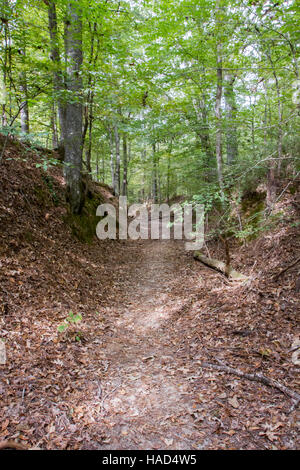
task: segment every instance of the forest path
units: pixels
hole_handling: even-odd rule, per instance
[[[197,398],[186,374],[185,366],[189,355],[171,339],[170,332],[174,333],[172,322],[191,302],[192,291],[197,287],[183,288],[183,280],[192,269],[195,276],[195,265],[188,253],[184,250],[182,241],[150,241],[127,242],[128,258],[127,269],[121,278],[122,286],[121,292],[122,302],[114,314],[116,318],[114,334],[106,346],[105,355],[108,366],[105,378],[102,382],[103,412],[104,421],[107,425],[105,432],[107,438],[100,448],[107,449],[197,449],[205,448],[208,441],[206,434],[198,431],[199,425],[196,421]],[[175,330],[175,335],[179,340],[181,332]]]

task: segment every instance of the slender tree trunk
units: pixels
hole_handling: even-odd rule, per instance
[[[66,168],[65,172],[67,187],[67,198],[70,204],[72,213],[79,214],[84,203],[84,196],[82,180],[82,125],[83,121],[82,116],[83,109],[81,93],[82,93],[82,80],[80,71],[83,59],[82,50],[82,24],[80,6],[79,0],[69,2],[67,9],[67,16],[65,26],[66,41],[67,73],[67,88],[73,99],[66,104],[66,119],[67,125],[65,131],[65,156]]]
[[[170,155],[168,155],[167,164],[167,196],[166,194],[167,198],[167,203],[169,203],[170,199]]]
[[[123,134],[123,173],[122,190],[122,194],[123,196],[127,196],[127,183],[128,185],[127,178],[127,174],[128,158],[127,143],[127,139],[125,134]]]
[[[250,97],[251,118],[251,134],[252,146],[252,150],[253,156],[255,153],[255,97],[254,99],[254,103],[252,103],[252,97]]]
[[[267,181],[267,185],[266,204],[269,213],[271,211],[276,198],[276,179],[275,175],[276,167],[276,161],[277,160],[273,159],[268,162]],[[269,136],[269,130],[271,126],[272,117],[271,114],[271,110],[268,104],[267,88],[265,86],[265,99],[264,122],[264,127],[265,125],[264,134],[265,154],[267,158],[268,153],[268,149],[267,145]]]
[[[56,107],[54,102],[52,102],[51,111],[51,120],[52,138],[52,148],[55,149],[58,147],[58,142],[57,123],[57,114]]]
[[[207,158],[208,163],[212,161],[214,157],[214,155],[210,140],[208,121],[207,116],[207,112],[205,100],[205,94],[203,93],[201,99],[193,99],[193,104],[197,119],[198,124],[198,128],[196,132],[200,140],[202,149],[205,153]]]
[[[8,0],[3,0],[0,6],[0,11],[3,25],[4,35],[4,44],[3,59],[2,57],[3,63],[3,84],[5,89],[6,91],[7,84],[8,61],[9,41],[9,22],[10,10]],[[7,124],[7,119],[6,102],[5,99],[2,104],[1,123],[4,128]]]
[[[221,109],[222,87],[222,62],[220,53],[221,49],[219,44],[218,46],[218,56],[217,63],[218,61],[217,76],[217,88],[215,108],[215,113],[217,122],[216,143],[216,152],[217,168],[219,184],[222,191],[223,189],[223,171],[222,148],[222,130]]]
[[[27,97],[27,85],[26,76],[25,72],[22,72],[22,82],[20,85],[20,89],[24,101],[21,104],[20,117],[22,134],[28,134],[29,132],[29,111]]]
[[[127,161],[128,159],[128,164],[129,164],[131,160],[132,150],[131,139],[129,139],[128,142],[128,150],[127,154],[128,156]]]
[[[19,76],[20,82],[20,90],[22,98],[21,108],[20,112],[21,130],[21,131],[24,136],[29,133],[29,111],[28,102],[27,81],[27,77],[25,67],[25,57],[26,53],[25,50],[25,46],[20,52],[21,55],[23,60],[22,61],[22,66],[23,70],[21,72]]]
[[[120,138],[117,126],[115,125],[114,131],[115,133],[115,146],[116,156],[115,177],[115,194],[119,196],[120,194]]]
[[[143,203],[145,200],[145,190],[146,180],[145,167],[146,153],[146,149],[144,148],[141,152],[141,159],[143,167],[142,176],[142,182],[141,197]]]
[[[278,102],[278,142],[277,146],[278,150],[278,159],[277,170],[279,176],[280,174],[281,167],[282,161],[281,162],[282,155],[282,151],[283,131],[282,122],[283,118],[282,113],[281,94],[280,91],[279,84],[276,72],[274,70],[274,76],[276,76],[275,83],[276,83],[276,87]]]
[[[96,181],[99,181],[99,156],[97,152],[96,157]]]
[[[154,203],[157,203],[158,201],[158,191],[157,172],[157,161],[156,144],[154,143],[152,144],[153,154],[153,167],[152,171],[153,175],[153,183],[152,187],[153,189],[152,191],[153,195],[153,199]]]
[[[65,87],[61,64],[58,38],[57,17],[55,0],[48,0],[48,23],[50,39],[51,57],[54,66],[53,77],[54,103],[57,103],[58,116],[60,129],[59,152],[63,159],[64,155],[64,141],[66,130],[66,106],[64,94]]]
[[[105,160],[104,155],[103,153],[102,164],[102,182],[105,183],[105,176],[106,178],[105,169]]]
[[[168,151],[167,160],[167,197],[167,201],[169,204],[170,196],[170,181],[171,163],[171,155],[172,151],[173,139],[171,138],[169,147]]]
[[[161,183],[161,177],[159,169],[158,171],[158,200],[160,205],[161,203],[162,198]]]
[[[272,59],[270,50],[267,51],[267,56],[271,65],[273,74],[275,81],[276,91],[277,95],[278,117],[278,123],[277,146],[277,155],[278,161],[276,166],[276,160],[271,160],[269,166],[268,172],[267,191],[267,205],[270,211],[272,210],[274,204],[276,199],[277,187],[277,183],[276,172],[280,175],[282,152],[282,141],[283,137],[282,118],[282,108],[280,88],[278,78],[274,64]]]
[[[236,122],[237,108],[235,99],[234,88],[233,88],[236,76],[228,75],[225,77],[224,90],[225,103],[226,119],[226,137],[227,159],[227,163],[230,164],[234,163],[237,159],[238,153],[238,148],[237,131]]]
[[[216,94],[215,111],[217,131],[216,132],[216,151],[217,169],[219,185],[222,192],[224,187],[223,180],[223,172],[222,149],[222,127],[221,110],[222,88],[223,75],[222,70],[222,44],[218,38],[217,47],[217,87]],[[219,23],[219,17],[220,1],[218,0],[216,2],[216,23]]]
[[[92,142],[92,133],[93,115],[92,116],[93,109],[93,102],[91,102],[90,105],[90,111],[88,125],[88,138],[89,136],[88,145],[86,151],[86,164],[87,170],[90,174],[92,170],[91,166],[91,162]]]
[[[156,160],[157,164],[157,181],[158,197],[159,205],[161,202],[161,183],[160,166],[160,161],[159,157],[160,145],[161,144],[157,143],[157,152],[158,152]]]
[[[96,64],[98,57],[99,50],[99,46],[100,42],[98,36],[96,47],[95,49],[95,41],[97,30],[97,23],[93,22],[93,26],[89,21],[90,42],[89,67],[87,86],[88,91],[86,103],[84,109],[84,115],[83,138],[83,147],[84,145],[85,139],[88,128],[89,128],[90,133],[92,128],[93,114],[94,91],[93,88],[95,80],[91,72],[95,69]]]
[[[268,120],[267,118],[268,114],[267,113],[267,96],[265,92],[265,97],[264,114],[264,144],[265,150],[267,147],[267,134],[268,136],[267,127]]]
[[[109,138],[110,156],[110,160],[111,178],[113,190],[113,193],[115,196],[116,192],[116,188],[115,169],[115,158],[113,146],[113,129],[109,127],[108,130],[109,134]]]

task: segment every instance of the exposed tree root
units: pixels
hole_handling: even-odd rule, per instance
[[[279,390],[286,395],[292,398],[293,404],[290,409],[289,413],[296,409],[300,402],[300,395],[296,392],[288,388],[279,382],[273,379],[271,379],[259,373],[249,374],[233,368],[226,365],[220,364],[221,365],[204,362],[200,364],[202,368],[212,368],[218,370],[244,378],[249,380],[258,382],[271,387],[275,388]]]

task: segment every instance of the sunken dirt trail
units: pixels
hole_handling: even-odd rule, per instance
[[[294,449],[299,447],[299,423],[296,410],[289,414],[291,400],[278,390],[215,370],[201,368],[202,362],[223,363],[247,373],[259,372],[295,391],[299,390],[299,366],[292,361],[292,349],[299,331],[297,320],[299,294],[297,265],[285,272],[277,281],[272,277],[299,256],[299,230],[288,217],[274,232],[263,234],[245,247],[235,244],[232,248],[232,266],[250,276],[250,283],[233,283],[196,261],[181,241],[137,240],[81,243],[74,238],[64,219],[66,207],[54,206],[49,194],[42,203],[38,196],[46,190],[34,162],[26,168],[12,157],[3,168],[0,202],[3,209],[0,228],[0,333],[7,343],[7,362],[0,365],[0,439],[18,440],[30,448],[57,449]],[[83,321],[61,334],[57,330],[71,312],[82,313]],[[208,245],[212,256],[221,260],[224,256],[222,246],[213,243]],[[55,190],[61,197],[61,172],[55,169]],[[281,207],[290,214],[291,194]],[[10,157],[16,154],[15,146],[8,147]],[[78,331],[82,337],[80,343],[74,339]]]
[[[102,449],[151,449],[160,448],[181,449],[206,448],[207,439],[201,439],[193,415],[196,408],[189,389],[189,383],[179,378],[182,361],[178,347],[169,337],[172,330],[172,320],[181,312],[188,301],[184,293],[180,293],[181,275],[186,275],[187,257],[179,241],[156,241],[129,242],[127,246],[130,268],[126,273],[122,290],[123,301],[115,315],[115,331],[106,347],[105,354],[107,362],[107,371],[100,390],[103,406],[102,410],[104,417],[108,418],[110,430],[106,428],[107,444],[100,445]],[[138,259],[136,255],[137,248],[139,252]],[[177,296],[173,293],[177,290]]]
[[[267,320],[264,312],[259,319],[255,314],[250,322],[238,308],[249,301],[249,294],[241,284],[227,284],[223,277],[193,260],[192,253],[185,250],[183,241],[127,241],[120,251],[120,259],[116,269],[115,288],[117,301],[108,306],[105,316],[112,326],[100,346],[105,370],[98,388],[99,413],[96,419],[100,426],[103,438],[86,447],[101,449],[248,449],[293,448],[297,447],[296,413],[286,414],[291,402],[276,390],[220,372],[201,368],[202,361],[215,362],[220,360],[242,370],[258,370],[270,376],[274,373],[273,362],[258,360],[252,351],[258,350],[268,329],[274,322],[274,313]],[[278,371],[278,378],[287,384],[291,383],[287,366]],[[255,330],[245,330],[255,320],[257,324]],[[248,333],[241,336],[232,333],[237,331]]]

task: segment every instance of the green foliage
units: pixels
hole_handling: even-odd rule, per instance
[[[203,204],[205,214],[209,213],[213,208],[218,207],[228,202],[228,198],[226,196],[219,188],[216,184],[206,184],[208,185],[203,185],[203,189],[199,194],[195,194],[190,202],[190,203],[195,204]]]
[[[238,186],[239,196],[265,179],[272,158],[278,158],[280,129],[282,133],[281,172],[289,177],[300,166],[299,153],[299,60],[297,47],[299,12],[296,0],[284,0],[271,5],[267,2],[227,0],[220,1],[221,10],[216,11],[216,2],[201,0],[112,1],[108,2],[79,0],[83,21],[83,65],[80,73],[83,79],[83,98],[87,115],[92,117],[92,131],[86,134],[83,155],[91,144],[92,178],[111,184],[111,154],[115,155],[114,128],[118,129],[121,139],[121,180],[124,170],[122,139],[125,135],[131,146],[128,167],[128,195],[131,202],[154,199],[153,183],[156,176],[159,202],[171,200],[177,196],[204,204],[206,214],[217,208],[225,217],[233,197],[233,187]],[[47,2],[21,0],[5,4],[0,45],[2,75],[1,88],[6,90],[5,111],[6,119],[0,132],[26,141],[33,150],[37,144],[50,147],[54,131],[58,129],[57,100],[76,102],[79,96],[66,90],[57,90],[53,84],[53,73],[59,71],[66,79],[66,67],[64,52],[64,21],[67,1],[56,2],[61,71],[51,59],[51,45],[49,36]],[[222,44],[222,60],[223,78],[228,75],[234,78],[232,93],[236,107],[229,119],[224,86],[221,115],[224,191],[220,191],[215,156],[217,122],[215,111],[217,76],[217,44]],[[68,220],[74,233],[82,240],[91,240],[90,216],[95,207],[85,207],[82,220]],[[26,97],[29,105],[30,133],[25,135],[20,130],[20,106]],[[238,152],[234,161],[228,164],[229,131],[233,128],[238,142]],[[45,170],[59,162],[42,156],[36,166]],[[26,76],[27,96],[21,90]],[[153,156],[153,143],[157,150]]]
[[[55,206],[58,206],[59,202],[59,198],[57,194],[54,189],[53,182],[53,178],[49,175],[46,173],[44,174],[42,174],[42,178],[46,185],[51,195],[53,202]]]
[[[282,214],[278,213],[272,214],[267,217],[262,217],[266,214],[261,211],[256,211],[252,216],[248,218],[242,230],[236,229],[234,233],[235,237],[239,239],[244,241],[248,241],[256,238],[262,233],[270,230],[275,228],[281,220]]]
[[[62,165],[60,164],[62,163],[58,160],[54,158],[50,157],[43,157],[41,162],[35,164],[36,168],[42,168],[45,172],[52,166]]]
[[[80,314],[73,314],[73,312],[71,310],[68,315],[68,316],[63,324],[59,325],[57,329],[59,333],[63,333],[67,331],[70,327],[71,326],[78,324],[82,319],[82,315]],[[80,341],[81,335],[81,333],[77,331],[75,337],[76,341]]]

